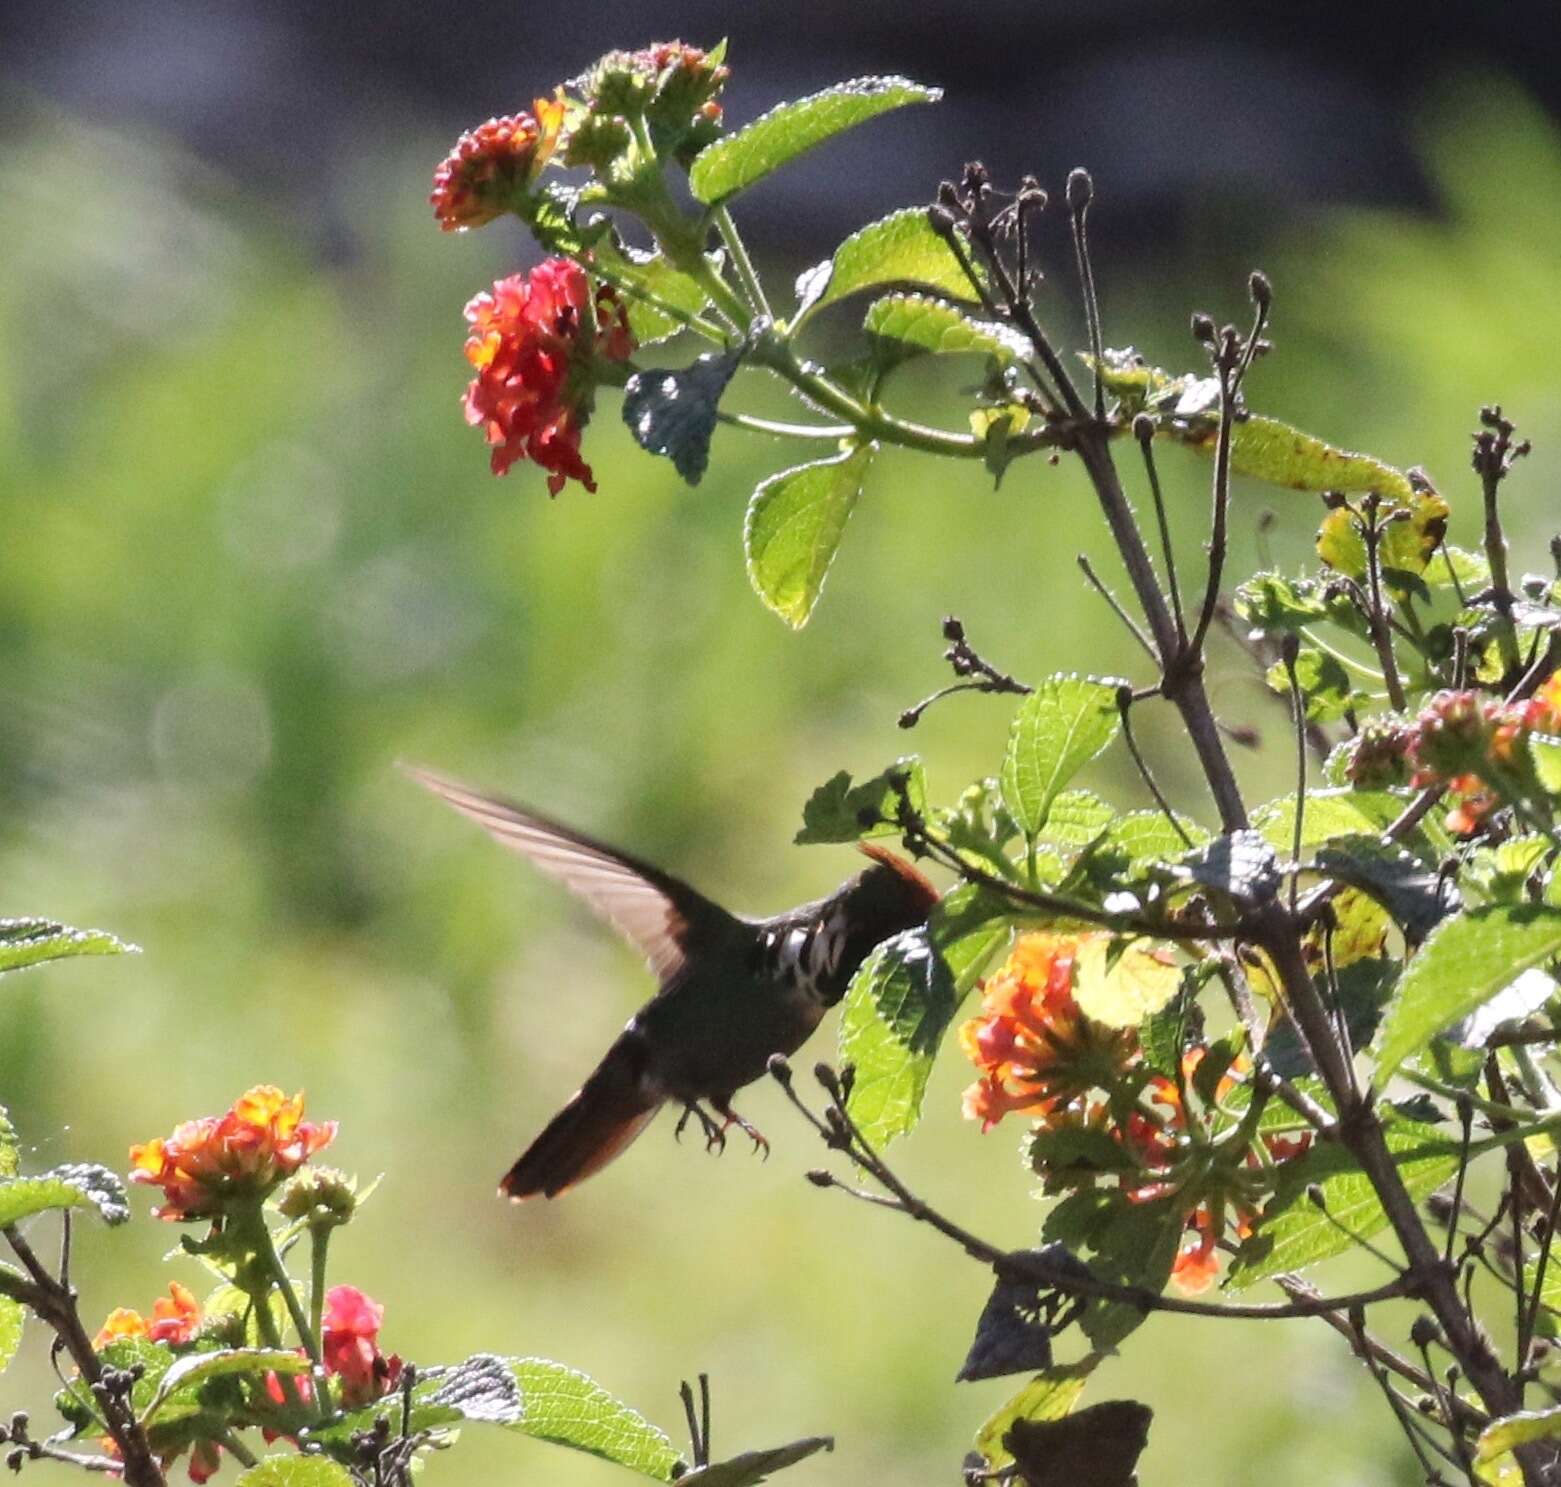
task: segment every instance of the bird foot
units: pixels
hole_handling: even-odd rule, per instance
[[[722,1115],[726,1126],[735,1125],[749,1137],[753,1144],[754,1151],[760,1153],[766,1161],[770,1152],[770,1143],[758,1129],[739,1115],[726,1103],[714,1105],[718,1114]]]
[[[725,1148],[726,1140],[723,1128],[694,1101],[684,1105],[684,1111],[674,1131],[675,1139],[680,1140],[684,1129],[691,1118],[697,1118],[705,1138],[707,1152],[718,1153]]]

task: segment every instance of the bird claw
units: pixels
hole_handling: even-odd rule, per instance
[[[716,1105],[717,1112],[723,1116],[726,1126],[735,1125],[747,1135],[752,1142],[754,1151],[760,1154],[767,1162],[771,1147],[766,1137],[754,1126],[739,1115],[727,1104]]]
[[[719,1125],[696,1103],[691,1102],[684,1106],[683,1114],[674,1130],[675,1139],[680,1141],[682,1134],[690,1119],[694,1118],[698,1120],[705,1138],[707,1152],[719,1153],[724,1149],[726,1142],[723,1126]]]

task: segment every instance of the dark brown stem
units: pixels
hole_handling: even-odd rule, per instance
[[[143,1428],[136,1420],[124,1397],[105,1389],[102,1366],[81,1321],[74,1291],[48,1272],[18,1229],[13,1224],[0,1230],[30,1277],[30,1283],[11,1279],[7,1289],[52,1329],[70,1354],[99,1407],[105,1425],[120,1454],[126,1487],[164,1487],[165,1478],[153,1455]]]

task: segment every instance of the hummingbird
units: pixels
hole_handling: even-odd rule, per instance
[[[914,864],[878,844],[860,844],[871,864],[829,895],[765,919],[730,913],[671,874],[525,807],[415,767],[408,775],[579,896],[644,956],[660,987],[632,1017],[594,1070],[503,1177],[499,1192],[518,1202],[537,1195],[554,1198],[600,1170],[628,1147],[666,1103],[683,1107],[675,1135],[697,1118],[709,1151],[724,1148],[726,1130],[734,1124],[767,1154],[770,1143],[730,1104],[736,1091],[766,1074],[772,1056],[794,1054],[843,995],[865,958],[885,939],[925,922],[940,894]]]

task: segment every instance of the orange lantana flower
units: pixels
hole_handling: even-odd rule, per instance
[[[109,1314],[93,1341],[94,1350],[99,1350],[113,1342],[129,1338],[180,1344],[193,1341],[201,1322],[201,1309],[194,1295],[176,1280],[170,1284],[170,1294],[154,1301],[152,1321],[148,1322],[138,1311],[126,1308],[117,1308]]]
[[[1133,1058],[1137,1040],[1132,1030],[1107,1028],[1092,1021],[1080,1010],[1072,992],[1078,947],[1091,936],[1032,932],[1020,935],[1003,965],[984,983],[981,1013],[960,1027],[960,1044],[983,1076],[964,1093],[964,1114],[989,1130],[1007,1114],[1017,1113],[1044,1118],[1082,1101],[1089,1089],[1109,1086]]]
[[[336,1122],[311,1123],[303,1121],[303,1094],[288,1098],[275,1086],[257,1086],[239,1098],[227,1113],[182,1123],[167,1139],[157,1139],[130,1149],[131,1181],[162,1187],[167,1202],[155,1215],[169,1221],[217,1217],[229,1199],[263,1197],[335,1137]]]

